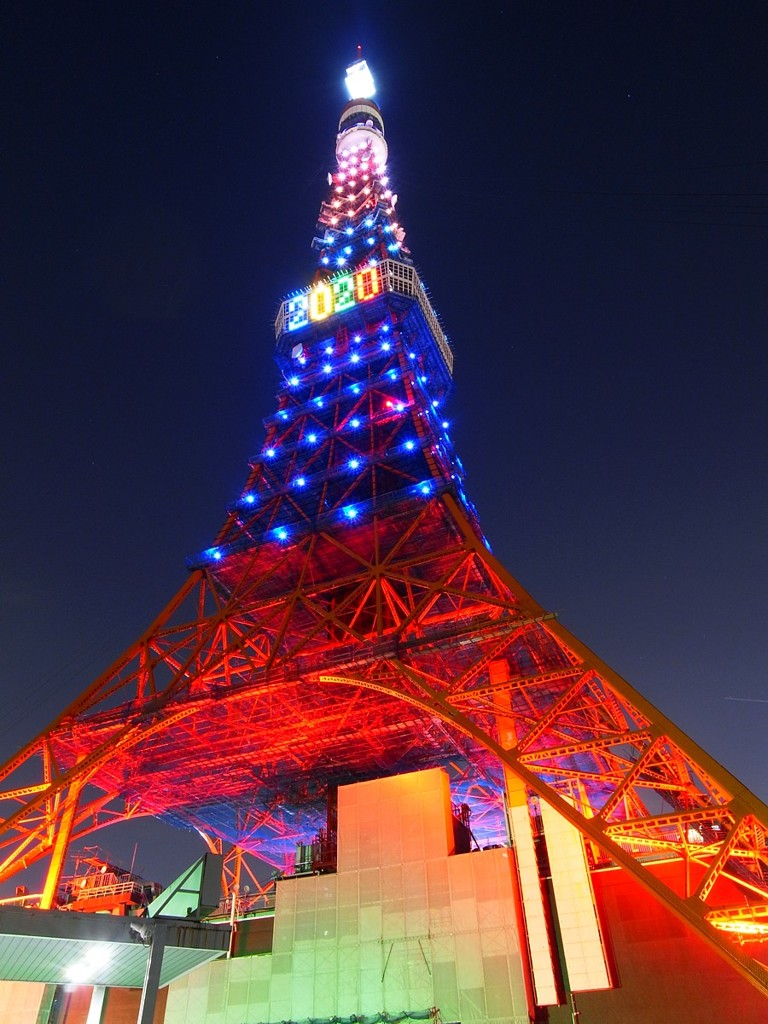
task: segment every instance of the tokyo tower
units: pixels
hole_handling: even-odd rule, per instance
[[[188,580],[135,643],[44,730],[2,767],[0,881],[48,857],[43,906],[52,907],[69,846],[111,823],[149,814],[204,834],[212,846],[226,842],[282,868],[295,847],[331,825],[326,815],[336,786],[438,766],[448,768],[458,797],[472,809],[473,831],[487,842],[505,841],[509,825],[519,857],[533,849],[530,824],[544,806],[579,830],[590,867],[615,862],[717,950],[736,971],[768,994],[768,972],[759,955],[768,932],[768,808],[569,632],[528,594],[491,553],[469,496],[445,411],[453,380],[453,353],[408,249],[389,177],[383,121],[364,60],[349,69],[350,96],[338,124],[335,165],[317,221],[315,274],[280,304],[275,324],[276,358],[283,379],[261,449],[251,457],[244,484],[212,545],[191,561]],[[661,857],[680,866],[683,886],[664,880],[652,867]]]

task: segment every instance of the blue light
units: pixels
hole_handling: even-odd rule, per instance
[[[409,357],[411,360],[415,360],[416,359],[416,355],[414,352],[410,352],[412,353],[409,353]]]
[[[245,502],[248,504],[254,504],[256,499],[254,495],[252,494],[246,494],[244,497]]]
[[[360,460],[356,458],[351,458],[348,463],[349,468],[355,470],[360,467]]]
[[[299,385],[299,377],[295,375],[294,375],[289,378],[289,384],[294,387]]]
[[[431,405],[432,408],[437,408],[439,404],[440,403],[436,400],[432,400]]]
[[[386,233],[390,233],[392,230],[392,226],[388,224],[383,226],[383,231]]]
[[[297,477],[295,482],[297,487],[304,487],[306,483],[306,479],[302,476],[298,476],[300,477]]]
[[[400,402],[398,402],[395,407],[397,412],[403,412],[405,408],[405,407],[404,403]]]
[[[339,256],[336,261],[338,266],[342,266],[346,264],[347,260],[344,256]]]
[[[327,345],[324,350],[324,351],[326,355],[330,355],[332,354],[334,350],[332,345]]]
[[[376,240],[372,237],[367,237],[366,241],[368,245],[373,245],[375,241]]]
[[[361,387],[359,384],[356,384],[352,385],[351,390],[354,394],[359,395],[361,392]]]
[[[327,374],[331,373],[333,368],[331,364],[327,363],[323,365],[323,372]]]
[[[222,554],[220,550],[216,549],[212,549],[211,553],[214,560],[218,561],[222,559]]]
[[[353,340],[354,343],[359,344],[362,340],[360,335],[359,334],[354,336],[352,340]]]
[[[422,494],[427,495],[430,493],[430,488],[429,484],[425,483],[423,483],[419,488]]]
[[[360,358],[359,354],[355,353],[353,353],[350,358],[351,358],[351,362],[355,363],[359,362]]]
[[[388,370],[387,376],[392,380],[396,380],[397,378],[397,371],[393,369],[389,371]]]
[[[364,222],[365,227],[371,227],[373,224],[373,218],[371,217],[367,217]]]
[[[381,346],[383,351],[390,351],[391,347],[391,345],[388,341],[384,341]]]
[[[355,429],[360,427],[361,423],[361,421],[357,418],[353,418],[350,422],[351,427],[355,428]]]
[[[276,449],[272,447],[266,449],[265,455],[270,459],[275,457],[276,453]]]
[[[388,251],[393,253],[397,251],[399,247],[397,243],[391,243],[391,244],[387,246]]]
[[[330,261],[328,257],[324,255],[321,259],[321,261],[324,265],[328,265]]]
[[[351,255],[352,251],[353,251],[351,246],[345,246],[343,250],[344,254],[348,256]]]
[[[313,444],[317,442],[318,438],[316,433],[311,433],[307,435],[307,439],[308,443]]]
[[[288,412],[284,410],[280,410],[279,415],[281,419],[286,420],[287,420],[289,416]]]
[[[449,421],[442,421],[442,425],[441,423],[442,428],[447,430],[450,426]]]
[[[324,404],[324,401],[322,397],[318,397],[314,399],[315,404],[320,408],[323,408]]]
[[[412,440],[408,440],[407,442],[406,440],[404,447],[409,451],[413,450],[415,446],[415,442]]]
[[[275,529],[275,534],[279,540],[284,541],[288,538],[288,534],[287,530],[283,527]]]
[[[382,332],[387,333],[390,329],[390,325],[385,323],[386,324],[383,324],[381,328]]]
[[[420,375],[419,380],[422,383],[426,383],[427,381],[427,377],[425,376],[421,376]]]
[[[355,519],[358,514],[358,510],[352,506],[348,506],[343,509],[345,517],[351,519]]]
[[[349,236],[353,235],[354,231],[353,227],[348,227],[345,229],[345,233]]]

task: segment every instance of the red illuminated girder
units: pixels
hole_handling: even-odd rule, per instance
[[[524,781],[701,933],[757,985],[766,986],[765,968],[710,925],[721,878],[741,887],[746,903],[766,903],[766,807],[543,611],[489,555],[452,497],[447,494],[412,505],[396,531],[389,520],[304,537],[296,543],[243,553],[242,586],[226,601],[213,571],[199,570],[136,647],[3,770],[6,819],[2,834],[3,878],[50,851],[67,812],[71,818],[69,839],[81,838],[105,820],[138,814],[171,812],[215,834],[209,820],[210,782],[214,777],[217,799],[243,809],[243,845],[268,856],[269,840],[252,841],[257,822],[281,835],[289,828],[281,811],[307,779],[369,776],[395,770],[404,752],[414,752],[417,763],[441,762],[468,741],[511,767]],[[704,869],[695,891],[681,895],[670,890],[644,867],[649,851],[695,862]],[[504,751],[497,740],[496,719],[514,720],[517,746]],[[334,583],[324,570],[336,551],[350,566]],[[273,574],[296,581],[292,592],[272,593]],[[35,782],[16,787],[13,777],[37,763]],[[430,725],[437,717],[447,724],[436,743]]]

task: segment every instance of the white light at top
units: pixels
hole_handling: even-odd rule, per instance
[[[356,62],[347,68],[345,82],[350,99],[358,99],[369,98],[375,95],[375,86],[372,74],[364,59]]]

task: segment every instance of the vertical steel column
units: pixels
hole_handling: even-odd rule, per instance
[[[105,1005],[106,987],[101,985],[94,985],[92,990],[88,1013],[85,1024],[101,1024]]]
[[[54,905],[55,899],[66,857],[83,782],[75,779],[70,786],[66,794],[64,807],[55,837],[52,853],[40,905],[40,909],[51,909]]]
[[[155,1010],[166,941],[166,924],[160,920],[155,920],[150,947],[137,1020],[137,1024],[153,1024]]]

